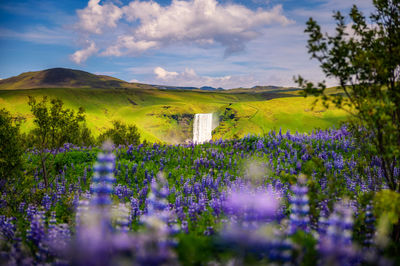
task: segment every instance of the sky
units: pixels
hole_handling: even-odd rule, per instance
[[[156,0],[151,1],[135,0],[70,0],[66,1],[48,0],[0,0],[0,80],[29,71],[34,71],[57,67],[63,67],[82,70],[97,74],[109,75],[128,81],[163,85],[200,87],[205,86],[222,87],[226,89],[262,85],[295,86],[294,77],[300,75],[307,79],[315,82],[326,80],[319,68],[318,62],[310,59],[307,49],[307,36],[304,32],[307,20],[312,16],[321,26],[323,31],[330,32],[334,29],[333,11],[340,11],[346,15],[354,3],[367,15],[373,10],[372,0]],[[335,86],[335,80],[328,79],[326,84]]]

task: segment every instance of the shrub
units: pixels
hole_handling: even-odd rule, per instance
[[[113,143],[117,145],[138,145],[140,142],[140,135],[136,126],[134,125],[127,125],[120,121],[113,121],[113,127],[109,129],[98,137],[98,143],[100,144],[104,142],[104,141],[108,139],[112,140]]]
[[[4,191],[9,184],[14,182],[21,172],[22,164],[22,159],[23,151],[19,129],[20,123],[11,116],[9,112],[4,109],[0,109],[0,190]]]

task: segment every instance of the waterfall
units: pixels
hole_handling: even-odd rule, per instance
[[[207,113],[205,114],[195,114],[194,120],[193,131],[193,143],[200,144],[211,140],[212,138],[213,122],[213,114],[211,113]]]

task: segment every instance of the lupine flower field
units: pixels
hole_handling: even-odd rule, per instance
[[[23,186],[29,196],[23,199],[11,194],[1,195],[0,237],[1,235],[1,265],[244,265],[395,265],[400,262],[386,229],[390,221],[381,218],[380,203],[386,198],[393,199],[383,179],[380,160],[376,157],[369,161],[363,151],[359,149],[345,126],[338,130],[314,131],[307,134],[270,132],[263,137],[249,136],[241,139],[213,141],[205,144],[116,146],[106,142],[102,147],[77,147],[65,144],[63,149],[51,150],[57,170],[50,174],[49,188],[45,188],[37,152],[33,150],[26,152],[25,158],[35,178]],[[15,206],[8,206],[15,196]]]

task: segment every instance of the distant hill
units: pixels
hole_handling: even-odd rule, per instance
[[[268,86],[255,86],[251,88],[237,88],[229,90],[230,91],[236,93],[263,93],[267,92],[270,93],[274,92],[278,93],[287,92],[293,92],[301,90],[299,88],[291,87],[290,87],[270,86],[272,85]]]
[[[188,87],[174,86],[158,85],[151,85],[159,89],[164,90],[196,90],[199,88],[195,87]]]
[[[224,89],[220,87],[218,88],[216,88],[208,86],[204,86],[200,88],[200,90],[213,91],[223,91]]]
[[[303,132],[316,128],[327,128],[333,125],[337,126],[346,114],[335,109],[327,110],[320,105],[316,110],[310,107],[315,99],[311,97],[305,99],[299,95],[296,88],[286,88],[275,86],[260,86],[227,90],[205,86],[200,88],[192,87],[178,87],[130,83],[109,76],[97,75],[82,71],[62,68],[56,68],[40,71],[23,73],[21,75],[0,81],[0,107],[5,108],[17,116],[26,118],[26,122],[22,124],[21,130],[26,133],[33,127],[33,118],[29,111],[28,96],[58,98],[64,102],[66,107],[76,110],[80,107],[85,108],[88,126],[96,136],[111,126],[113,120],[119,120],[137,125],[143,140],[171,143],[184,143],[192,138],[193,119],[195,113],[214,113],[220,122],[219,126],[215,129],[213,135],[215,139],[224,138],[228,139],[245,136],[249,134],[264,134],[272,129],[279,129]]]
[[[250,88],[241,88],[226,90],[222,88],[215,88],[210,86],[194,87],[176,86],[156,85],[152,85],[137,83],[130,83],[114,77],[103,75],[97,75],[84,71],[65,68],[52,68],[47,70],[27,72],[21,74],[10,78],[0,80],[0,90],[18,90],[44,88],[95,88],[100,89],[123,88],[146,89],[171,90],[207,91],[212,92],[239,93],[245,93],[268,94],[268,97],[263,97],[264,99],[269,98],[276,98],[276,96],[287,97],[286,93],[291,93],[300,89],[294,88],[287,88],[276,86],[257,86]],[[277,93],[281,95],[272,95]]]
[[[0,90],[16,90],[42,88],[98,88],[102,89],[117,88],[134,88],[151,89],[174,90],[193,90],[216,91],[222,91],[225,89],[219,88],[215,88],[208,86],[204,86],[200,88],[194,87],[167,86],[159,85],[150,85],[138,83],[130,83],[110,76],[102,75],[97,75],[84,71],[65,68],[53,68],[39,71],[26,72],[14,77],[0,80]]]
[[[130,88],[134,87],[139,88],[155,88],[148,85],[135,83],[131,83],[112,77],[104,75],[96,75],[85,71],[62,68],[53,68],[48,70],[30,72],[26,72],[14,77],[0,80],[0,90],[14,90],[40,88],[122,88],[126,87]]]
[[[189,87],[177,86],[173,86],[155,85],[151,85],[153,86],[160,89],[167,90],[195,90],[212,91],[224,91],[224,89],[219,87],[220,88],[216,88],[209,86],[204,86],[199,88],[197,87]]]

